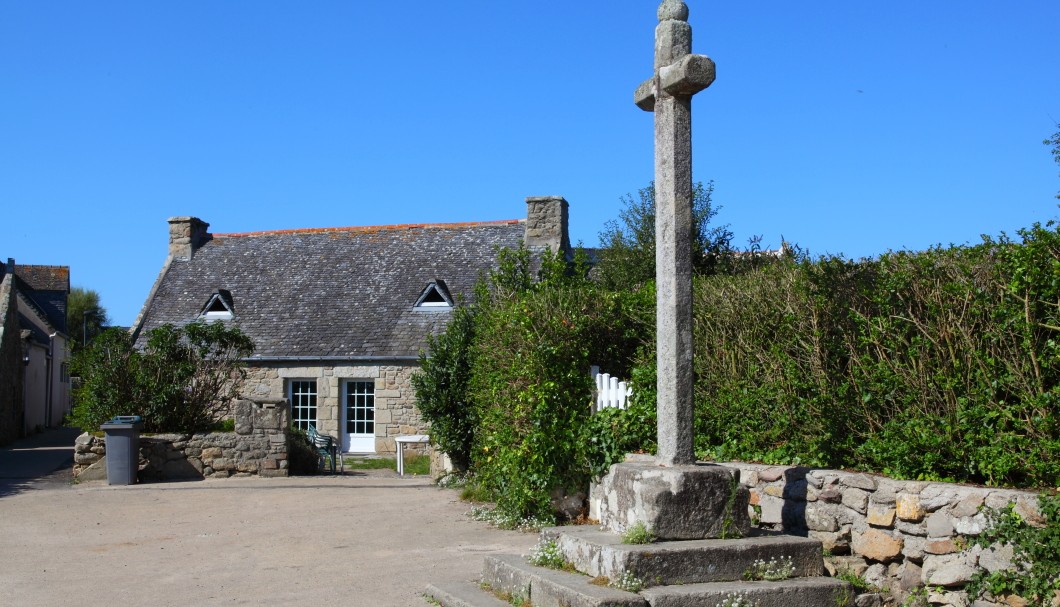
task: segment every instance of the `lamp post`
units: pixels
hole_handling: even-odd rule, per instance
[[[82,312],[83,318],[83,347],[87,346],[87,318],[90,313],[92,313],[92,310],[86,310]]]

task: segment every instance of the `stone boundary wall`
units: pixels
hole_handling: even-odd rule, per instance
[[[1011,566],[1012,548],[969,548],[967,538],[983,532],[987,520],[980,507],[1001,508],[1015,503],[1015,511],[1032,524],[1044,524],[1034,492],[932,482],[899,481],[880,476],[831,470],[735,463],[720,464],[740,470],[742,483],[749,488],[752,519],[761,528],[817,538],[824,546],[829,574],[844,570],[857,574],[871,584],[887,591],[878,602],[898,605],[916,588],[927,587],[929,604],[986,607],[996,604],[981,600],[971,601],[961,589],[979,569],[994,571]]]
[[[234,407],[235,431],[197,434],[162,434],[142,435],[140,439],[140,458],[138,479],[155,481],[237,476],[288,477],[288,437],[289,419],[286,401],[263,403],[241,400]],[[86,432],[75,440],[74,477],[83,480],[101,480],[106,478],[105,439]]]

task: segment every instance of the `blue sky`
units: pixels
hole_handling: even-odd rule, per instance
[[[132,323],[165,259],[168,216],[196,215],[220,232],[379,224],[492,220],[524,217],[526,196],[563,195],[571,202],[571,239],[595,246],[604,222],[617,216],[621,198],[652,180],[652,117],[633,106],[632,90],[651,73],[656,0],[316,2],[243,1],[97,2],[0,0],[0,198],[4,214],[0,254],[21,263],[70,265],[73,284],[97,290],[116,325]],[[1057,217],[1058,169],[1041,140],[1055,132],[1060,113],[1060,2],[750,2],[689,0],[695,50],[717,61],[717,81],[693,101],[694,179],[715,181],[720,223],[728,223],[741,241],[756,233],[774,248],[783,237],[817,254],[840,253],[856,258],[895,249],[923,249],[937,243],[962,243]]]

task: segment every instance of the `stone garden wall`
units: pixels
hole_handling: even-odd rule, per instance
[[[979,568],[993,571],[1011,566],[1011,549],[987,550],[968,546],[967,537],[982,533],[986,519],[980,507],[1000,508],[1014,502],[1016,512],[1033,525],[1045,522],[1037,508],[1037,494],[1030,492],[930,482],[898,481],[874,475],[797,467],[776,467],[737,463],[722,464],[741,471],[741,481],[750,489],[752,518],[762,528],[813,537],[822,541],[830,574],[842,569],[855,573],[874,586],[884,589],[891,604],[899,604],[914,588],[927,586],[930,604],[985,607],[994,603],[968,600],[962,588]]]
[[[198,434],[161,434],[143,435],[140,439],[140,453],[139,480],[163,480],[198,479],[210,477],[247,476],[278,477],[288,475],[288,443],[289,413],[286,401],[263,403],[241,400],[234,407],[235,431]],[[84,433],[75,440],[74,477],[83,480],[106,479],[105,438]]]

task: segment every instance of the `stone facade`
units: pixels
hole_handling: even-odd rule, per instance
[[[322,364],[301,366],[279,362],[267,364],[258,363],[247,369],[247,376],[243,386],[243,395],[252,400],[270,400],[287,399],[291,380],[315,380],[317,389],[316,426],[321,433],[342,438],[342,386],[344,380],[369,380],[374,382],[375,392],[375,453],[396,453],[395,437],[402,435],[427,433],[426,425],[415,405],[415,395],[410,379],[417,367],[413,365],[383,364]],[[424,444],[407,445],[406,452],[423,452]]]
[[[276,477],[288,476],[288,442],[289,412],[285,402],[258,403],[242,400],[235,404],[235,432],[217,432],[201,434],[157,434],[140,436],[140,460],[138,478],[142,480],[156,480],[200,479],[210,477],[249,476]],[[106,446],[104,437],[84,433],[75,440],[74,477],[83,480],[106,479]]]
[[[855,573],[871,584],[888,591],[889,600],[898,605],[914,588],[929,587],[931,604],[987,607],[993,603],[969,600],[962,588],[980,568],[994,571],[1011,565],[1011,549],[968,548],[967,537],[982,533],[986,520],[981,507],[1001,508],[1011,503],[1023,518],[1034,525],[1044,522],[1037,506],[1037,495],[1032,492],[929,482],[899,481],[873,475],[796,467],[778,467],[728,462],[725,466],[740,469],[742,482],[749,488],[751,517],[762,528],[820,539],[826,552],[832,555],[825,563],[832,574],[841,569]]]
[[[0,283],[0,338],[0,403],[0,445],[8,443],[19,437],[23,424],[22,343],[16,305],[15,275],[7,272]]]

